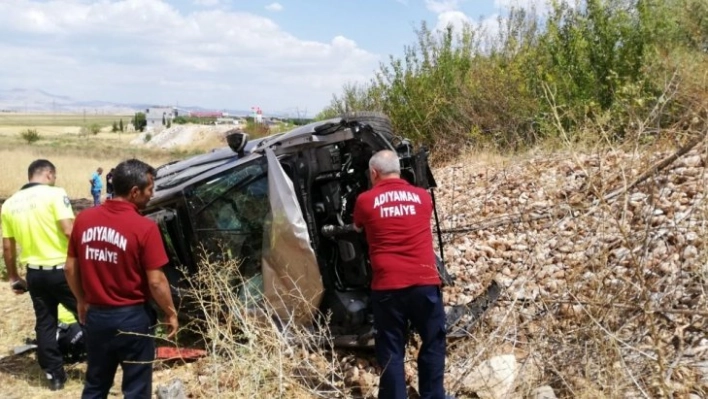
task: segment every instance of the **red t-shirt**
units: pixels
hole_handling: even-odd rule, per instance
[[[371,189],[359,195],[356,201],[354,212],[354,224],[364,229],[367,239],[373,273],[372,290],[398,289],[412,286],[441,284],[436,265],[430,221],[432,210],[432,201],[428,191],[414,186],[402,179],[386,179],[379,182]]]
[[[147,269],[157,269],[167,264],[168,260],[159,230],[155,223],[139,214],[136,206],[128,202],[108,199],[102,206],[90,208],[83,211],[76,217],[69,244],[68,256],[77,259],[86,302],[90,304],[104,306],[125,306],[144,303],[150,296],[146,273]]]

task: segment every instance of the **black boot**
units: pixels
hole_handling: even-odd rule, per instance
[[[67,375],[63,369],[62,370],[51,373],[46,374],[48,380],[49,386],[49,390],[56,391],[64,389],[64,386],[67,379]]]

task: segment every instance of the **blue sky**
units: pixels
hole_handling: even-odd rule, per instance
[[[304,113],[311,117],[323,108],[345,83],[367,81],[389,54],[400,55],[404,46],[415,42],[414,29],[424,20],[433,28],[441,28],[450,23],[457,27],[463,22],[489,24],[513,5],[542,4],[542,0],[265,0],[0,0],[0,55],[0,89],[38,89],[79,100],[100,100],[116,102],[170,105],[196,105],[216,109],[246,109],[259,105],[265,113]]]

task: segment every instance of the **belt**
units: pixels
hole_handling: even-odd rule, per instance
[[[51,266],[47,266],[31,264],[27,264],[27,268],[29,269],[38,270],[57,270],[64,269],[65,264],[63,263],[57,265]]]

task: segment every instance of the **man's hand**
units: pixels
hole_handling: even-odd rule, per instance
[[[165,318],[163,322],[167,325],[168,333],[167,339],[171,339],[175,337],[179,326],[178,325],[178,319],[176,313],[172,313],[172,314],[165,316]]]
[[[88,304],[84,301],[77,301],[77,311],[79,320],[78,320],[81,325],[85,325],[85,321],[88,308]]]
[[[18,295],[24,294],[28,291],[28,287],[26,281],[23,279],[19,277],[15,278],[12,278],[10,281],[11,287],[14,293]]]

